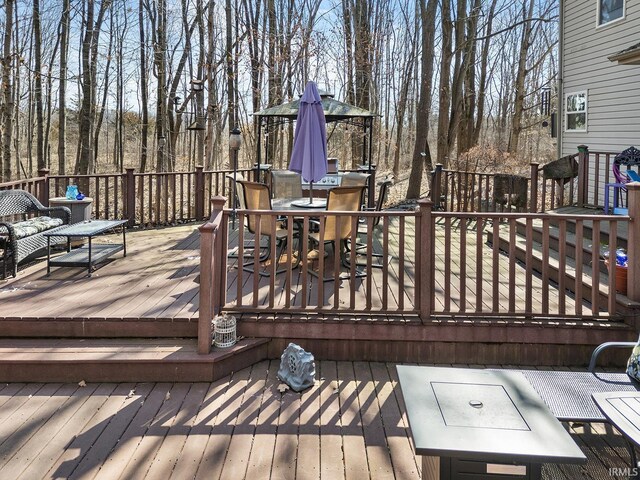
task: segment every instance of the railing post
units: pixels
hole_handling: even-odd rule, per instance
[[[441,207],[440,202],[441,202],[442,188],[442,178],[443,164],[436,164],[435,169],[433,173],[432,184],[432,189],[431,200],[434,207],[438,209]]]
[[[633,301],[640,301],[640,182],[627,183],[629,214],[630,219],[629,221],[627,245],[628,262],[627,281],[627,297]]]
[[[135,201],[136,197],[135,192],[135,185],[134,168],[126,168],[124,180],[125,180],[125,215],[128,220],[127,227],[133,227],[135,224],[136,213],[135,210]]]
[[[588,193],[588,187],[587,180],[588,172],[589,150],[587,145],[580,145],[577,147],[579,152],[578,159],[578,184],[577,207],[583,207],[586,203],[586,197]]]
[[[530,162],[530,199],[529,212],[534,213],[538,212],[538,197],[539,167],[539,163],[535,162]]]
[[[368,183],[368,208],[373,208],[375,204],[376,180],[376,168],[373,164],[370,170],[371,174]]]
[[[196,166],[195,183],[195,216],[196,220],[200,220],[204,218],[204,179],[203,166]]]
[[[415,289],[419,315],[422,321],[428,320],[433,309],[434,289],[433,281],[434,277],[434,243],[432,213],[432,202],[421,198],[418,202],[418,209],[416,213],[416,264],[418,271],[416,277],[418,281]]]
[[[226,293],[226,272],[226,230],[223,225],[224,217],[223,209],[226,201],[226,197],[213,197],[212,202],[212,209],[211,220],[199,228],[200,234],[200,268],[198,334],[198,354],[206,354],[210,353],[212,334],[212,321],[215,314],[219,313],[224,297],[221,292],[221,288]]]
[[[50,170],[45,168],[38,170],[38,177],[44,177],[44,179],[37,190],[37,197],[43,205],[48,206],[49,200],[49,176]]]
[[[228,227],[229,219],[228,212],[223,211],[228,198],[222,196],[216,196],[211,199],[211,206],[212,212],[222,212],[221,222],[213,244],[216,269],[213,273],[213,278],[214,284],[216,290],[213,295],[213,315],[219,314],[226,302],[227,280],[227,267]]]

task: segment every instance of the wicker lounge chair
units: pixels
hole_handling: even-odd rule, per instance
[[[47,238],[42,233],[53,228],[70,223],[71,213],[67,207],[45,207],[31,194],[22,190],[6,190],[0,192],[0,246],[3,250],[3,271],[5,278],[7,264],[11,263],[13,276],[17,276],[17,264],[31,255],[47,247]],[[66,237],[51,237],[51,244],[64,243]]]

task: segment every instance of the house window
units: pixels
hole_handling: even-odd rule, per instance
[[[622,18],[624,15],[624,0],[598,0],[598,25],[603,25],[618,19]]]
[[[565,122],[565,131],[587,131],[587,92],[577,92],[566,95]]]

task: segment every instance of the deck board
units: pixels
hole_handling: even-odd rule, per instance
[[[414,456],[394,363],[317,361],[317,383],[304,393],[278,392],[276,377],[279,361],[263,361],[212,384],[202,383],[89,384],[85,388],[74,384],[9,385],[0,390],[0,412],[3,416],[0,450],[0,477],[5,478],[132,478],[148,480],[159,478],[210,478],[258,479],[271,472],[271,478],[359,480],[363,478],[419,479],[419,457]],[[544,465],[543,480],[591,480],[609,477],[610,468],[624,468],[630,460],[621,435],[610,426],[599,424],[567,424],[570,433],[588,457],[586,465]]]
[[[212,478],[257,479],[271,471],[271,478],[359,480],[363,478],[418,479],[420,459],[414,455],[394,363],[317,361],[317,383],[304,393],[278,392],[277,361],[263,361],[213,383],[90,384],[84,387],[74,384],[10,384],[0,390],[0,414],[3,418],[0,448],[0,477],[5,478],[131,478],[144,479],[169,478]],[[610,468],[625,468],[630,458],[621,435],[610,426],[601,424],[566,424],[571,435],[589,459],[587,465],[544,465],[543,480],[590,480],[610,478]]]

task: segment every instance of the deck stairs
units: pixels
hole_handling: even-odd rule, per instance
[[[577,244],[575,232],[575,222],[568,221],[566,230],[565,255],[566,268],[564,281],[568,289],[576,283],[576,252],[582,248],[582,276],[583,298],[589,302],[591,296],[591,289],[594,276],[592,261],[592,227],[591,222],[584,222],[582,246]],[[560,231],[556,222],[550,222],[549,231],[549,279],[557,285],[560,279],[559,258]],[[542,271],[543,259],[543,230],[541,221],[533,221],[532,226],[533,268],[539,275]],[[527,224],[526,220],[517,220],[516,225],[515,250],[515,257],[517,261],[525,263],[527,242],[526,231]],[[640,312],[640,303],[632,301],[621,293],[616,293],[616,299],[621,319]],[[605,303],[609,297],[608,280],[608,269],[601,257],[597,266],[597,274],[601,287],[599,288],[600,302]],[[498,242],[501,251],[508,252],[510,245],[508,227],[506,224],[500,231]],[[625,248],[627,243],[626,234],[626,228],[619,228],[616,243],[618,248]],[[609,232],[603,228],[601,235],[601,242],[609,244]],[[565,208],[549,213],[566,214]],[[492,244],[493,236],[490,232],[487,237],[488,242]],[[584,211],[583,214],[593,214],[593,211]],[[600,250],[600,246],[595,247]]]
[[[197,322],[192,318],[175,318],[171,319],[155,318],[122,319],[102,318],[52,318],[40,317],[0,318],[0,382],[42,382],[46,381],[65,382],[89,382],[166,381],[211,382],[268,357],[268,338],[241,338],[237,344],[229,348],[212,347],[211,353],[202,356],[197,353]]]

